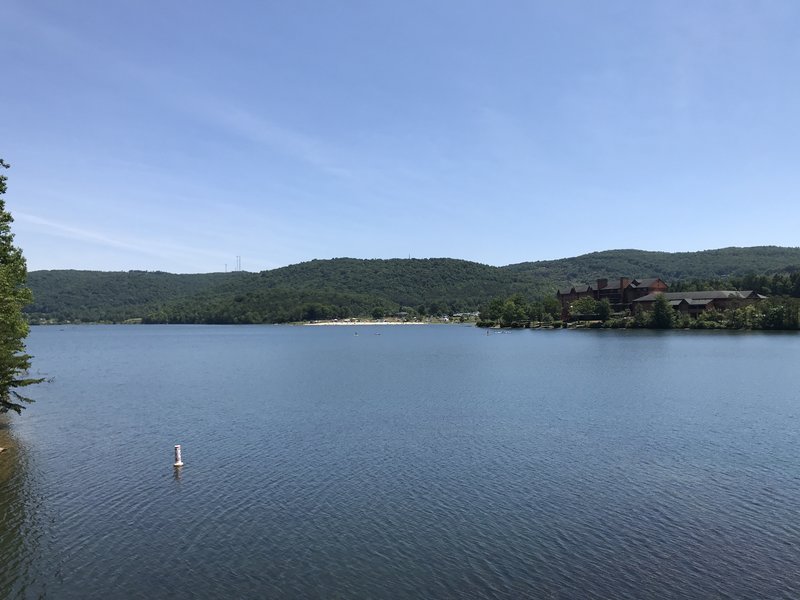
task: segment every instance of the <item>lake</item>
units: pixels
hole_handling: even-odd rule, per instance
[[[28,343],[37,374],[53,380],[29,390],[38,402],[0,427],[0,524],[0,597],[5,598],[570,598],[800,598],[800,337],[796,334],[677,331],[486,331],[460,325],[328,327],[256,326],[101,326],[33,327]],[[182,444],[185,467],[174,469],[173,445]]]

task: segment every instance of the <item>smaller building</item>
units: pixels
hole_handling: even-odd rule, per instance
[[[570,307],[575,301],[585,297],[590,297],[597,301],[607,300],[614,311],[630,310],[632,312],[652,310],[657,294],[663,294],[673,308],[681,313],[695,318],[701,313],[707,310],[722,310],[741,307],[767,298],[753,291],[721,290],[686,292],[668,292],[668,285],[659,278],[630,279],[621,276],[618,280],[597,279],[595,285],[572,286],[568,289],[557,290],[557,298],[561,305],[562,319],[568,320],[570,312]]]
[[[682,313],[695,318],[701,313],[709,309],[722,310],[736,308],[762,300],[767,298],[753,291],[721,290],[713,290],[711,291],[683,292],[668,292],[663,294],[673,308]],[[653,293],[633,300],[634,311],[652,310],[658,293]]]

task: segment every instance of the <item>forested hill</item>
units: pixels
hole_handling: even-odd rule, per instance
[[[572,258],[514,264],[505,268],[515,273],[547,282],[554,282],[559,286],[571,284],[591,283],[598,278],[623,276],[638,277],[660,277],[668,282],[691,279],[721,279],[749,274],[791,273],[800,270],[800,247],[759,246],[745,248],[737,247],[691,252],[672,253],[636,250],[609,250],[587,254]]]
[[[25,308],[25,312],[34,317],[67,321],[120,321],[132,318],[139,318],[156,307],[179,298],[197,297],[210,290],[222,289],[226,284],[238,287],[241,279],[258,277],[248,273],[177,274],[140,271],[112,272],[69,270],[42,270],[28,273],[28,284],[34,294],[34,303]]]
[[[489,299],[519,293],[532,300],[552,297],[558,287],[592,282],[599,277],[661,277],[669,282],[692,279],[721,279],[748,274],[786,273],[800,271],[800,248],[757,247],[724,249],[690,253],[670,253],[633,250],[611,250],[569,258],[496,267],[455,259],[413,259],[367,260],[344,258],[311,261],[259,273],[243,272],[181,275],[158,272],[33,271],[27,280],[34,293],[34,303],[25,310],[33,321],[119,321],[142,318],[150,322],[193,323],[276,322],[402,312],[432,314],[475,310]]]

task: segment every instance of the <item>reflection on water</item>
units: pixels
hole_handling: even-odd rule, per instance
[[[16,463],[20,462],[17,441],[11,434],[10,427],[6,417],[0,417],[0,448],[4,448],[5,452],[0,452],[0,591],[6,590],[15,591],[15,582],[17,578],[19,562],[24,555],[20,547],[23,539],[22,526],[24,511],[22,484],[24,477],[20,468],[16,467]]]
[[[42,528],[37,520],[38,499],[30,475],[31,464],[28,450],[23,442],[14,434],[12,421],[14,417],[4,416],[0,418],[0,447],[5,449],[0,455],[0,597],[5,598],[25,597],[27,586],[32,583],[27,572],[34,557],[38,554],[42,533]]]

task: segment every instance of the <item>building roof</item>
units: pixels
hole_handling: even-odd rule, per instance
[[[668,292],[663,294],[666,299],[670,301],[685,299],[688,301],[694,301],[720,299],[739,299],[754,298],[760,296],[750,291],[722,290],[713,290],[711,291],[679,292]],[[634,300],[634,302],[654,302],[659,293],[652,293]]]
[[[568,295],[572,293],[587,293],[593,289],[591,285],[583,285],[581,286],[574,286],[566,290],[559,289],[557,294],[564,295]]]
[[[691,306],[706,306],[715,300],[708,298],[710,299],[685,299],[687,303]]]
[[[660,281],[663,282],[660,278],[648,278],[646,279],[634,279],[631,284],[631,287],[640,288],[648,288]]]
[[[590,284],[588,285],[574,286],[568,289],[557,289],[559,295],[568,295],[572,293],[586,293],[596,289],[600,291],[605,290],[619,290],[621,287],[620,279],[614,279],[607,282],[605,286],[601,288],[595,288]],[[634,288],[649,288],[658,282],[665,283],[659,278],[647,278],[641,279],[635,278],[628,280],[627,286]]]
[[[689,306],[707,306],[715,301],[712,299],[693,299],[681,298],[679,299],[669,300],[669,304],[674,307],[679,306],[685,304]]]

